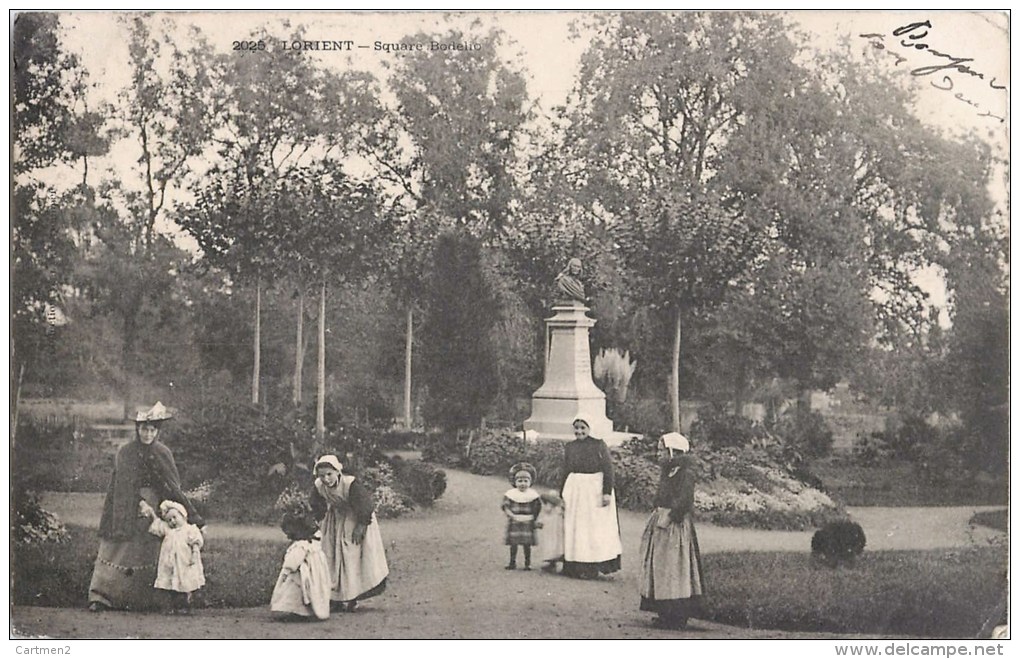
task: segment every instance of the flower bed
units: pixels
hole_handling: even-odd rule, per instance
[[[781,448],[743,447],[724,446],[719,448],[699,448],[694,454],[699,476],[695,500],[700,519],[720,525],[768,529],[803,530],[848,517],[842,505],[827,494],[808,483],[809,475],[798,476],[788,464]],[[526,459],[538,468],[537,484],[553,488],[559,488],[563,459],[562,442],[554,441],[526,442],[511,431],[490,429],[472,442],[470,453],[465,455],[466,443],[459,452],[451,450],[456,444],[441,438],[435,438],[437,449],[429,451],[429,455],[443,458],[451,466],[467,466],[472,473],[502,475],[515,462]],[[616,483],[616,496],[619,505],[626,509],[646,511],[651,509],[659,477],[659,468],[655,461],[655,439],[634,439],[611,449]]]

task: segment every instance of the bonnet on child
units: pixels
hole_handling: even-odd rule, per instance
[[[535,483],[537,476],[537,471],[535,467],[529,463],[525,462],[519,462],[512,466],[509,471],[509,479],[512,484],[514,482],[519,473],[527,473],[533,483]]]
[[[181,504],[175,501],[168,500],[164,500],[159,507],[161,517],[165,517],[169,509],[177,510],[181,514],[185,521],[187,521],[188,515],[186,508]]]

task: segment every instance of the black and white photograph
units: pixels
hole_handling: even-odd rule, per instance
[[[230,653],[223,641],[293,641],[293,651],[332,651],[326,640],[652,640],[637,651],[680,653],[685,640],[793,656],[1002,655],[1009,644],[1010,512],[1010,12],[1006,10],[522,10],[180,11],[104,10],[10,11],[9,644],[10,654]],[[483,645],[474,652],[562,651],[568,646]]]

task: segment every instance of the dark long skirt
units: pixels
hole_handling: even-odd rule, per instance
[[[641,610],[656,612],[661,618],[671,621],[683,621],[697,613],[704,590],[703,574],[696,532],[690,515],[685,516],[680,523],[669,520],[669,509],[659,507],[650,517],[642,537],[640,553],[642,558],[642,571],[640,580]]]
[[[155,610],[165,605],[166,594],[154,588],[160,545],[160,538],[145,533],[122,541],[102,539],[100,545],[89,589],[89,604],[96,602],[111,609],[138,610]]]

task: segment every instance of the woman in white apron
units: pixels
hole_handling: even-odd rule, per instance
[[[388,570],[383,543],[375,515],[370,493],[354,476],[344,474],[339,460],[333,455],[325,455],[318,459],[314,468],[316,478],[311,498],[313,512],[320,523],[323,550],[328,562],[332,583],[330,598],[337,610],[354,611],[359,600],[375,596],[384,591]]]
[[[564,561],[562,573],[568,576],[587,579],[594,578],[600,573],[607,574],[620,570],[621,544],[617,510],[615,499],[612,463],[608,448],[604,441],[590,436],[590,425],[584,417],[578,417],[573,423],[575,439],[565,445],[564,479],[560,489],[564,507]]]

